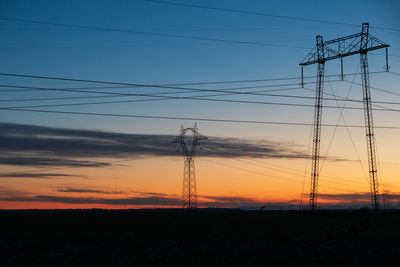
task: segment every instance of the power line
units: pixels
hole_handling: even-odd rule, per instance
[[[297,80],[301,81],[301,77],[281,77],[277,78],[259,79],[241,80],[221,81],[201,82],[184,83],[164,84],[162,85],[173,85],[171,86],[180,85],[200,85],[215,84],[236,83],[260,82],[269,81],[291,80]],[[344,76],[348,76],[361,75],[358,73],[347,73],[349,74],[344,74]],[[318,77],[316,76],[304,76],[303,79],[312,79]],[[386,73],[386,71],[376,71],[374,72],[370,72],[370,74]],[[332,75],[328,75],[328,77],[340,77],[340,74],[330,74]]]
[[[58,23],[43,21],[34,20],[20,19],[0,17],[1,20],[14,21],[47,25],[51,25],[58,26],[78,28],[98,30],[104,31],[119,32],[149,35],[178,38],[187,39],[203,40],[210,41],[214,41],[226,43],[232,43],[250,45],[267,46],[280,47],[302,49],[310,49],[306,47],[292,46],[288,45],[276,44],[261,42],[249,41],[231,40],[215,38],[203,37],[192,36],[186,35],[182,35],[163,33],[152,32],[142,31],[130,29],[126,29],[103,27],[89,26],[73,24]]]
[[[208,85],[219,84],[242,83],[248,83],[270,81],[290,80],[294,80],[301,79],[301,77],[285,77],[280,78],[260,79],[239,80],[223,81],[196,82],[184,83],[170,83],[158,84],[154,85],[155,87],[185,85]],[[91,89],[128,89],[141,86],[135,85],[126,85],[122,86],[101,86],[81,87],[59,88],[42,88],[45,89],[60,89],[64,90]],[[0,93],[5,92],[19,92],[36,91],[37,89],[36,87],[26,86],[18,86],[14,85],[0,84],[0,87],[19,88],[33,88],[26,90],[0,90]],[[297,85],[297,83],[290,84],[285,84],[265,85],[249,87],[229,88],[224,89],[246,89],[259,88],[290,85]],[[35,77],[24,75],[24,78],[53,79],[49,77]],[[343,76],[351,76],[358,75],[357,73],[348,73]],[[307,79],[316,78],[316,76],[306,76],[302,79]],[[386,71],[378,71],[374,72],[370,72],[375,74],[380,73],[386,73]],[[13,76],[17,74],[8,74],[2,73],[0,75],[9,76]],[[325,77],[339,77],[340,75],[333,74]],[[284,89],[280,89],[276,90],[267,90],[270,91],[275,91],[286,90]],[[68,81],[72,81],[76,82],[76,79],[68,79]],[[331,82],[342,81],[340,80],[332,80]],[[97,83],[97,81],[89,81],[93,83]],[[302,84],[308,84],[311,82],[305,82]],[[114,82],[110,82],[108,83],[114,84]],[[103,81],[100,82],[103,83]]]
[[[127,96],[150,97],[160,97],[172,99],[190,99],[197,100],[199,96],[186,97],[174,96],[163,96],[171,94],[171,92],[151,93],[143,94],[145,93],[130,93],[108,92],[98,92],[82,90],[76,90],[57,88],[30,87],[25,87],[25,86],[21,88],[31,88],[36,90],[51,91],[59,91],[74,92],[96,94],[103,94],[115,96]],[[207,90],[190,88],[185,89],[181,88],[184,90],[189,90],[192,92],[213,92],[224,93],[222,94],[207,95],[209,96],[213,96],[236,95],[246,95],[269,96],[276,96],[285,97],[285,95],[281,95],[261,93],[265,90],[254,92],[242,92],[230,91],[227,89],[214,90],[208,89]],[[299,89],[301,88],[284,88],[283,90],[288,90]],[[173,92],[173,94],[189,93],[187,92]],[[114,103],[130,102],[128,101],[115,101]],[[17,86],[7,85],[10,87],[15,87],[19,88],[22,86]],[[233,89],[242,89],[243,87],[238,88],[230,88]],[[104,103],[110,103],[109,101]],[[266,91],[271,91],[270,89]]]
[[[40,105],[18,106],[14,106],[4,107],[2,108],[18,108],[34,108],[53,107],[76,106],[98,105],[105,104],[129,103],[138,102],[142,102],[158,100],[181,100],[185,99],[202,101],[221,102],[233,103],[252,104],[274,105],[285,106],[308,107],[314,108],[314,104],[299,104],[293,103],[271,102],[259,101],[239,100],[223,99],[205,98],[201,96],[160,96],[159,98],[145,99],[126,100],[110,101],[94,102],[76,103],[48,104]],[[376,108],[373,110],[379,111],[383,111],[400,112],[400,109],[382,108]],[[356,110],[361,110],[364,108],[354,107],[344,107],[345,109]],[[325,105],[324,108],[331,108],[336,109],[341,107]],[[227,94],[217,94],[215,95],[207,95],[210,96],[223,96]],[[153,97],[158,97],[158,95],[154,94]],[[338,99],[337,101],[346,101],[344,100]],[[290,97],[296,97],[294,96],[287,96]],[[358,102],[358,100],[354,100]]]
[[[176,120],[204,121],[213,122],[237,123],[256,124],[265,124],[280,125],[303,126],[310,126],[313,125],[309,123],[289,122],[267,121],[244,120],[226,119],[201,118],[197,117],[180,117],[168,116],[146,115],[122,114],[102,113],[86,112],[66,111],[46,110],[42,110],[15,108],[4,108],[0,107],[0,110],[18,111],[25,112],[49,113],[60,114],[83,115],[94,116],[114,117],[131,118],[155,119]],[[400,130],[400,126],[375,126],[375,128],[386,129],[393,129]],[[346,127],[345,125],[324,124],[321,126],[328,127]],[[347,127],[355,128],[365,128],[361,125],[347,125]]]
[[[57,80],[77,82],[92,83],[106,84],[117,85],[123,85],[129,87],[139,87],[142,86],[135,83],[112,82],[108,81],[100,81],[85,79],[79,79],[60,77],[56,77],[33,75],[22,74],[8,73],[0,73],[0,75],[4,76],[21,77],[25,78],[42,79]],[[185,83],[175,83],[155,84],[154,87],[170,86],[193,85],[205,85],[216,84],[237,83],[260,82],[269,81],[292,80],[301,80],[301,77],[280,77],[278,78],[256,79],[240,80],[218,81],[195,82]],[[386,73],[386,71],[377,71],[369,73],[372,74]],[[359,73],[349,73],[344,75],[347,76],[359,75]],[[302,78],[307,79],[315,78],[318,76],[305,76]],[[334,75],[330,75],[327,77],[340,77],[340,74],[335,74]]]
[[[329,93],[324,92],[323,95],[335,96],[333,97],[338,98],[344,99],[342,100],[337,99],[339,100],[337,101],[343,101],[347,98],[341,96],[337,96]],[[391,108],[382,107],[384,106],[374,104],[373,106],[375,107],[382,108],[382,110],[388,110]],[[387,91],[386,90],[374,87],[371,87],[371,89],[379,90],[383,91]],[[309,91],[315,91],[312,89],[303,87],[305,88],[302,89]],[[350,81],[342,80],[348,83],[352,83]],[[378,103],[376,102],[372,102],[371,100],[371,103]],[[392,102],[393,105],[396,102]],[[394,108],[392,111],[396,111]],[[378,109],[373,109],[376,110],[380,110]],[[358,84],[354,83],[352,84],[356,84],[356,85]],[[392,93],[394,94],[396,94],[397,93]],[[388,91],[389,92],[391,93],[392,92]],[[380,101],[383,102],[385,101]],[[331,80],[330,82],[332,82]],[[388,101],[387,103],[389,103]]]
[[[0,75],[13,76],[44,79],[76,81],[83,82],[88,82],[112,84],[117,84],[125,86],[146,87],[150,87],[171,89],[186,90],[200,92],[215,92],[227,94],[254,95],[261,96],[284,97],[295,98],[312,99],[312,97],[269,94],[253,92],[234,92],[228,90],[237,89],[243,89],[265,87],[278,86],[295,85],[291,84],[269,85],[248,87],[240,87],[225,89],[209,89],[187,88],[167,86],[143,84],[132,84],[116,82],[97,81],[77,79],[64,78],[44,76],[37,76],[17,74],[12,74],[0,73]],[[165,93],[141,94],[106,92],[96,92],[71,89],[55,88],[31,87],[25,86],[3,85],[4,86],[14,88],[31,88],[37,90],[62,91],[86,93],[104,94],[118,96],[132,96],[157,97],[164,94],[169,94],[169,92]],[[281,105],[295,105],[295,104],[252,101],[248,101],[216,99],[200,99],[198,96],[194,97],[166,97],[164,98],[177,99],[186,99],[214,101],[243,103],[264,104]],[[88,103],[67,104],[32,106],[27,107],[44,107],[65,106],[80,105],[103,104],[131,102],[140,102],[137,100],[132,101],[116,101]],[[396,102],[378,101],[373,103],[392,104],[400,104]],[[400,110],[383,108],[378,110],[398,111]],[[344,101],[345,100],[338,100],[335,95],[335,99],[326,98],[326,100]],[[348,99],[345,101],[363,102],[360,100]],[[297,104],[299,106],[309,106],[311,105]],[[360,109],[358,108],[348,108],[351,109]],[[221,96],[219,95],[210,95],[213,96]],[[25,108],[23,107],[15,107],[18,108]]]
[[[292,30],[307,29],[311,29],[308,27],[300,26],[298,27],[251,27],[229,28],[157,28],[153,29],[149,28],[145,29],[135,29],[142,31],[169,31],[167,32],[176,31],[184,32],[187,31],[203,31],[201,32],[208,31],[255,31],[278,30]],[[5,27],[1,27],[0,30],[11,31],[9,30],[22,31],[95,31],[97,30],[71,29],[49,28],[19,28]],[[337,26],[325,27],[327,26],[320,26],[324,28],[340,28],[344,27]],[[304,40],[309,40],[308,38]]]
[[[45,87],[22,86],[16,85],[0,85],[0,86],[14,88],[31,88],[28,90],[0,90],[0,92],[14,92],[37,91],[59,91],[92,93],[99,94],[106,94],[109,92],[89,91],[76,91],[80,88],[67,88]],[[248,93],[274,92],[278,91],[299,90],[304,88],[298,87],[290,87],[292,88],[287,88],[271,89],[265,90],[249,91]],[[288,85],[280,84],[282,85],[274,85],[270,86],[266,85],[264,86],[246,87],[226,88],[217,90],[227,90],[250,89],[259,88],[277,87],[284,86]],[[12,99],[0,100],[0,102],[27,101],[38,100],[58,100],[55,98],[42,98],[38,99]],[[142,95],[147,96],[151,96],[154,94],[179,94],[194,93],[192,92],[186,92],[188,91],[182,92],[174,92],[166,91],[168,92],[148,93]],[[77,97],[59,97],[58,99],[68,99],[81,98],[81,95]],[[114,92],[123,96],[130,93]],[[108,97],[106,96],[93,96],[93,98],[102,97]],[[202,89],[198,89],[198,91],[203,91]],[[87,88],[90,89],[98,89],[96,88]],[[235,92],[240,95],[240,90],[239,92]],[[124,87],[124,89],[128,89],[128,87]],[[296,83],[291,85],[297,85]],[[82,97],[83,98],[87,97]]]
[[[0,47],[0,49],[5,50],[12,50],[33,49],[90,49],[97,48],[101,49],[116,48],[130,48],[137,47],[141,48],[162,47],[184,47],[207,46],[217,46],[236,45],[236,43],[220,43],[222,42],[213,43],[207,42],[209,43],[196,43],[184,44],[180,43],[176,44],[132,44],[122,45],[124,44],[118,45],[86,45],[56,46],[16,46]],[[284,42],[305,41],[303,40],[283,40],[279,41],[269,40],[268,42],[274,43],[277,42]]]
[[[373,53],[368,53],[369,55],[380,56],[385,56],[385,54],[377,53],[371,52]],[[400,55],[394,54],[388,54],[389,57],[400,57]]]
[[[159,85],[140,85],[128,87],[86,87],[86,90],[97,89],[114,89],[116,88],[129,89],[133,87],[142,87],[164,89],[171,89],[185,91],[204,92],[229,92],[229,90],[251,89],[289,86],[300,85],[297,83],[287,83],[285,84],[261,85],[254,86],[238,87],[231,87],[219,89],[209,89],[195,88],[179,87],[175,87]],[[44,87],[24,86],[4,84],[0,84],[0,87],[27,89],[57,91],[82,92],[86,93],[107,94],[110,92],[88,91],[79,91],[85,87],[77,88],[64,88]],[[235,94],[250,94],[250,92],[242,92],[238,91],[240,92],[235,92]],[[311,84],[314,82],[307,82],[303,84]],[[126,95],[130,93],[119,93]],[[342,80],[333,80],[337,82]],[[285,88],[277,90],[283,90],[287,88]],[[159,94],[165,94],[163,93],[156,93]],[[271,89],[266,91],[272,91]],[[175,94],[178,92],[172,92]],[[180,93],[186,93],[182,92]]]
[[[255,159],[251,159],[252,162],[259,162],[258,166],[259,165],[261,165],[274,166],[275,168],[284,170],[286,172],[288,171],[298,173],[302,178],[304,175],[304,171],[296,170],[298,169],[291,168],[287,166],[281,166],[277,164],[273,164],[269,162],[267,163],[264,161],[259,160]],[[347,179],[342,177],[338,177],[332,176],[323,175],[323,177],[328,178],[329,178],[332,180],[341,180],[346,181],[350,183],[355,183],[360,184],[360,181],[358,181],[351,179]],[[309,154],[306,154],[309,156],[306,158],[310,158]],[[249,158],[248,160],[250,160]]]
[[[210,95],[204,95],[207,97],[214,96],[237,95],[249,95],[288,98],[303,99],[314,99],[313,97],[307,96],[277,94],[261,93],[265,90],[260,91],[244,92],[241,91],[237,92],[228,90],[256,88],[263,87],[271,87],[269,86],[255,86],[253,87],[242,87],[222,89],[207,89],[185,88],[179,88],[183,90],[188,90],[196,92],[216,92],[224,94]],[[102,92],[86,91],[72,89],[56,88],[35,87],[25,86],[1,85],[0,86],[15,88],[29,88],[37,90],[54,91],[61,91],[98,94],[107,94],[112,96],[97,96],[93,98],[110,97],[125,97],[129,96],[150,97],[158,97],[161,95],[168,95],[172,92],[151,93],[147,94],[139,93]],[[275,104],[271,102],[253,101],[237,100],[215,99],[201,99],[202,95],[198,96],[190,96],[186,97],[174,96],[167,96],[164,98],[177,99],[183,99],[202,100],[215,101],[260,104]],[[26,101],[47,100],[78,99],[91,98],[88,96],[82,96],[80,97],[65,97],[53,98],[25,99],[17,100],[19,99],[0,100],[0,102]],[[67,104],[49,105],[52,106],[84,105],[97,104],[109,104],[113,103],[138,102],[130,100],[128,101],[115,101],[72,104]],[[362,100],[354,99],[337,99],[336,95],[335,98],[325,98],[325,100],[332,101],[341,101],[362,103]],[[374,101],[373,103],[383,104],[400,105],[400,102],[382,101]],[[315,107],[312,105],[285,103],[281,105],[306,106]],[[293,84],[285,84],[281,85],[270,85],[273,86],[280,86],[295,85]],[[290,90],[299,89],[301,88],[283,88]],[[171,94],[183,93],[190,93],[188,92],[174,92]],[[48,105],[42,106],[28,106],[31,107],[47,107]],[[393,111],[399,111],[395,109],[387,109]],[[324,106],[329,108],[330,106]],[[381,109],[386,110],[386,108]]]
[[[144,0],[144,1],[164,4],[178,6],[190,7],[195,8],[205,9],[219,11],[234,13],[261,16],[271,17],[285,19],[314,22],[333,24],[347,26],[357,27],[360,25],[339,22],[329,21],[316,19],[312,19],[299,17],[290,16],[278,15],[267,13],[250,11],[231,9],[214,7],[197,5],[185,3],[169,2],[165,1],[153,0]]]
[[[90,49],[97,48],[101,49],[114,48],[127,48],[140,47],[144,48],[159,47],[183,47],[214,46],[218,46],[235,45],[238,43],[225,43],[217,42],[213,43],[209,42],[203,43],[192,43],[160,44],[114,44],[92,45],[73,45],[39,46],[12,46],[0,47],[0,49],[5,50],[11,50],[34,49]],[[291,42],[312,41],[309,39],[294,39],[290,40],[277,40],[259,41],[265,43],[274,43],[285,42],[283,43]]]
[[[246,89],[272,87],[277,86],[298,85],[296,84],[283,84],[279,85],[254,86],[250,87],[241,87],[222,89],[203,89],[183,87],[178,87],[151,85],[138,85],[138,87],[154,88],[169,89],[184,91],[187,92],[173,92],[173,94],[178,94],[194,92],[214,92],[228,94],[246,95],[269,96],[275,96],[274,94],[270,94],[262,93],[264,90],[257,92],[229,91],[231,90]],[[15,88],[26,88],[41,91],[52,91],[75,92],[79,93],[100,94],[112,95],[127,96],[141,96],[146,97],[151,96],[155,96],[167,94],[171,94],[172,92],[146,93],[132,93],[110,92],[103,92],[83,90],[56,88],[39,87],[29,86],[6,85],[6,87]],[[298,89],[296,88],[284,88],[279,90],[294,89]],[[266,91],[272,91],[271,89]]]
[[[203,89],[183,87],[163,86],[158,85],[140,84],[132,84],[111,82],[99,81],[82,80],[62,78],[51,77],[39,76],[23,75],[15,74],[8,74],[0,73],[0,75],[12,76],[27,77],[39,78],[57,80],[80,81],[111,84],[129,85],[139,87],[152,88],[156,88],[169,89],[190,91],[199,92],[212,92],[225,93],[245,95],[270,96],[275,96],[272,94],[258,93],[246,92],[242,92],[228,91],[231,90],[241,89],[260,88],[277,86],[298,85],[296,84],[266,85],[260,86],[244,87],[240,87],[225,89]],[[67,89],[59,88],[50,88],[40,87],[24,86],[6,85],[6,87],[15,88],[26,88],[38,90],[57,91],[77,92],[82,93],[108,94],[114,95],[129,96],[157,96],[157,94],[166,94],[164,93],[143,94],[135,93],[136,94],[130,93],[104,92],[96,92],[84,90]]]
[[[179,90],[191,91],[198,92],[211,92],[224,93],[246,95],[264,96],[281,97],[291,97],[307,99],[313,99],[312,97],[302,96],[294,96],[271,94],[252,92],[242,92],[228,91],[230,90],[245,89],[262,88],[267,87],[282,86],[297,85],[296,83],[286,84],[270,85],[266,85],[246,87],[240,87],[220,89],[204,89],[183,87],[179,87],[163,85],[144,84],[132,83],[111,82],[105,81],[97,81],[81,79],[76,79],[55,77],[43,76],[28,75],[18,74],[0,73],[0,75],[42,79],[59,80],[67,81],[86,82],[91,83],[114,84],[129,86],[151,88],[157,88]],[[69,89],[59,88],[52,88],[38,87],[26,86],[4,85],[0,85],[1,86],[13,88],[24,88],[41,90],[56,91],[63,91],[85,93],[108,94],[126,96],[156,96],[160,94],[166,94],[164,93],[143,94],[135,93],[136,94],[128,93],[106,92],[96,92],[84,90]],[[400,104],[396,102],[376,101],[373,103],[390,104]],[[362,102],[361,100],[351,99],[347,99],[346,101],[358,102]],[[326,98],[326,100],[337,100],[336,98],[332,99]]]
[[[212,160],[201,158],[200,159],[202,160],[219,165],[235,169],[251,173],[276,179],[283,180],[296,183],[303,183],[300,181],[296,180],[287,178],[264,173],[256,171],[241,167],[235,166],[229,164],[218,162]],[[335,187],[329,186],[325,186],[325,187],[337,190],[351,192],[355,192],[350,190]]]
[[[250,92],[233,92],[228,89],[217,90],[213,89],[207,89],[187,88],[166,86],[154,85],[132,84],[112,82],[75,79],[44,76],[39,76],[16,74],[12,74],[0,73],[0,75],[45,79],[58,80],[63,80],[85,82],[103,83],[110,84],[117,84],[127,86],[150,87],[196,91],[207,92],[221,92],[231,94],[273,96],[284,97],[309,98],[311,97],[299,96],[278,95],[272,94],[266,94]],[[56,88],[28,87],[5,85],[9,87],[26,88],[31,88],[41,90],[56,90],[72,92],[91,93],[124,96],[150,96],[157,97],[160,95],[169,93],[140,94],[107,92],[99,92],[76,90]],[[197,97],[164,97],[162,98],[179,99],[186,99],[214,101],[242,103],[262,104],[279,105],[290,105],[294,106],[295,104],[254,101],[250,101],[215,99],[201,99]],[[104,104],[131,102],[138,102],[141,100],[131,100],[133,101],[94,102],[88,103],[66,104],[45,105],[37,106],[10,107],[8,108],[45,107],[66,106],[81,105]],[[246,87],[230,88],[233,89],[255,88],[262,87],[269,87],[267,86],[256,86],[252,87]],[[400,111],[396,109],[379,108],[374,110]],[[399,104],[394,102],[385,102],[381,101],[380,103],[387,104]],[[347,99],[346,101],[362,102],[359,100],[351,100]],[[297,106],[309,106],[311,105],[297,104]],[[144,100],[146,101],[161,100],[159,99],[153,99],[151,100]],[[348,107],[348,109],[360,109],[358,108]],[[279,85],[269,85],[272,86],[281,86]],[[215,97],[220,95],[211,95]],[[292,84],[284,84],[288,86]],[[334,100],[337,100],[336,95]]]
[[[389,73],[399,76],[400,76],[400,73],[395,73],[397,72],[390,71]]]
[[[74,46],[28,46],[6,47],[0,47],[0,49],[5,50],[12,50],[33,49],[78,49],[109,48],[126,48],[141,47],[145,48],[158,47],[182,47],[199,46],[228,45],[234,45],[234,43],[199,43],[197,44],[154,44],[132,45],[96,45]]]
[[[348,127],[346,127],[346,130],[348,134],[354,150],[356,154],[359,163],[363,174],[367,182],[368,185],[369,183],[368,178],[362,164],[362,162],[354,142],[350,131]],[[331,146],[333,141],[334,136],[336,132],[337,127],[335,127],[335,128],[330,141],[326,152],[325,157],[323,160],[322,165],[320,169],[321,174],[326,160],[326,157]],[[343,104],[343,105],[340,110],[339,115],[337,122],[337,125],[340,121],[341,118],[346,126],[347,125],[343,113],[343,108],[344,110],[346,103],[347,105],[347,101]],[[349,99],[348,98],[353,87],[354,82],[355,80],[355,76],[354,76],[346,97],[346,99]],[[335,95],[331,84],[328,78],[328,83],[333,95]],[[360,65],[358,65],[357,70],[357,72],[360,67]],[[338,107],[339,107],[339,103],[337,102]]]
[[[182,97],[166,96],[161,97],[163,98],[142,99],[128,100],[108,101],[96,102],[74,103],[51,104],[37,105],[19,106],[15,106],[3,107],[6,108],[34,108],[53,107],[76,106],[80,106],[109,104],[140,102],[158,100],[181,100],[185,99],[203,101],[225,102],[230,103],[237,103],[254,104],[275,105],[286,106],[309,107],[314,107],[314,105],[308,104],[281,103],[277,102],[269,102],[255,101],[239,100],[219,99],[207,98],[197,97],[199,96],[191,97]],[[324,106],[327,108],[335,108],[337,107],[331,106]],[[348,109],[363,109],[361,108],[356,108],[348,107]],[[217,95],[211,95],[214,96],[219,96]]]
[[[277,171],[280,172],[289,174],[300,177],[303,177],[303,172],[299,172],[302,174],[297,173],[300,171],[292,171],[288,170],[285,168],[280,169],[275,167],[266,166],[263,164],[259,164],[250,160],[235,159],[237,160],[245,163],[263,168],[264,168]],[[327,177],[329,176],[324,176],[325,179],[329,182],[333,181],[336,184],[338,184],[346,186],[354,186],[354,184],[361,185],[362,183],[354,181],[352,181],[353,185],[352,184],[341,181],[342,182],[338,182],[338,180],[342,179],[337,177],[331,178]]]
[[[375,90],[383,92],[389,94],[400,96],[400,93],[393,92],[388,90],[375,87],[371,86],[370,87],[370,88]],[[359,85],[357,86],[362,86],[362,84],[354,82],[354,84]],[[347,83],[351,83],[350,81],[344,80],[343,81]]]
[[[267,79],[241,80],[223,81],[204,82],[184,83],[155,84],[144,84],[134,83],[118,82],[104,81],[84,79],[79,79],[59,77],[42,76],[36,75],[32,75],[9,73],[0,73],[0,75],[5,76],[17,77],[38,79],[57,80],[75,82],[91,83],[102,84],[117,85],[129,87],[146,87],[163,88],[167,88],[170,86],[193,85],[206,85],[215,84],[238,83],[256,82],[269,81],[288,80],[297,79],[301,79],[298,77],[279,78]],[[314,77],[310,76],[309,79]]]
[[[67,97],[58,97],[40,98],[21,99],[6,99],[0,100],[0,102],[4,103],[5,102],[23,102],[40,101],[44,101],[63,100],[84,99],[90,98],[88,99],[101,98],[110,98],[123,97],[121,96],[114,96],[107,95],[103,96],[85,96]],[[35,91],[37,90],[32,90]]]
[[[270,17],[293,20],[313,22],[340,25],[354,27],[359,27],[359,25],[355,24],[324,20],[320,19],[312,19],[308,18],[291,16],[279,15],[261,12],[249,11],[233,9],[222,8],[206,6],[194,5],[195,4],[182,3],[172,2],[157,0],[144,0],[144,1],[164,4],[177,6],[181,6],[195,8],[204,9],[234,13],[252,15]],[[396,28],[380,27],[370,27],[372,28],[395,31],[400,31],[400,29]]]
[[[37,88],[52,89],[73,90],[86,89],[124,89],[131,88],[134,86],[92,86],[88,87],[73,87],[53,88],[49,88],[39,87]],[[0,90],[0,94],[2,92],[19,92],[32,91],[36,91],[38,90],[36,87],[28,86],[10,85],[6,84],[0,84],[0,87],[13,88],[21,88],[19,89],[27,88],[31,90]]]

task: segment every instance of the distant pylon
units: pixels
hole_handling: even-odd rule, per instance
[[[182,208],[197,208],[198,204],[197,199],[197,191],[194,160],[196,155],[197,149],[198,141],[203,140],[208,138],[198,133],[197,123],[193,128],[185,128],[181,127],[180,133],[173,142],[181,145],[182,152],[184,159],[184,174],[183,179],[182,202]]]

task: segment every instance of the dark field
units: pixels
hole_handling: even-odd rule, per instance
[[[75,266],[79,265],[94,266],[102,265],[109,266],[123,265],[138,266],[205,266],[209,265],[226,266],[306,266],[399,266],[400,256],[400,211],[387,211],[378,213],[366,210],[354,211],[320,211],[312,213],[293,211],[266,211],[210,210],[185,211],[175,210],[140,211],[91,211],[76,210],[72,211],[0,211],[0,266],[42,265],[61,266]]]

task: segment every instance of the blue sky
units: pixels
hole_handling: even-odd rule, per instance
[[[300,47],[294,48],[223,43],[219,42],[118,32],[100,31],[0,20],[2,36],[0,70],[4,72],[126,82],[135,82],[148,84],[285,77],[299,76],[299,62],[315,44],[315,35],[322,34],[326,40],[360,31],[360,27],[353,27],[233,13],[162,4],[138,0],[127,1],[0,1],[1,17],[43,21],[56,23],[138,30],[150,32],[242,41],[263,42]],[[338,1],[333,2],[311,1],[185,1],[185,3],[314,19],[319,19],[359,25],[363,22],[370,22],[371,26],[399,27],[398,12],[400,5],[397,1]],[[138,114],[234,118],[247,119],[290,119],[295,114],[304,118],[304,122],[309,122],[310,110],[280,107],[252,106],[190,101],[158,101],[144,103],[58,108],[64,110],[115,112]],[[78,128],[92,128],[119,131],[144,131],[156,129],[172,131],[182,122],[138,119],[114,119],[43,114],[34,114],[1,111],[3,121],[51,125]],[[392,45],[389,53],[400,56],[399,32],[372,29],[370,33]],[[3,81],[10,81],[20,85],[65,86],[81,86],[83,84],[48,81],[34,81],[27,79],[11,79],[2,77]],[[216,134],[238,131],[238,135],[249,127],[257,131],[259,126],[225,125],[205,123]],[[384,56],[370,55],[370,71],[383,70]],[[356,72],[358,57],[345,59],[345,71]],[[374,81],[381,86],[393,86],[392,77],[378,76]],[[338,73],[339,69],[336,63],[330,61],[327,67],[327,74]],[[399,57],[390,57],[391,70],[399,69]],[[305,71],[305,75],[315,75],[315,66],[308,66]],[[65,96],[66,93],[41,93],[40,96]],[[3,94],[5,99],[19,97],[21,93]],[[37,97],[37,92],[25,92],[24,97]],[[383,50],[375,53],[383,55]]]

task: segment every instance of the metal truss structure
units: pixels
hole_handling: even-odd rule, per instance
[[[318,202],[318,187],[319,169],[320,149],[321,127],[323,92],[324,72],[325,62],[330,60],[341,59],[341,77],[343,80],[343,58],[351,55],[360,54],[360,59],[362,86],[364,109],[365,124],[367,144],[369,171],[369,177],[371,196],[371,201],[374,208],[378,209],[380,204],[379,187],[377,172],[377,166],[374,130],[371,101],[369,74],[368,65],[367,52],[384,48],[386,49],[386,71],[389,71],[388,62],[388,49],[389,45],[369,34],[369,23],[362,23],[362,32],[343,37],[324,42],[322,36],[318,35],[316,38],[317,45],[303,60],[300,64],[302,76],[302,85],[304,84],[303,79],[303,67],[309,65],[318,64],[314,117],[313,128],[313,139],[312,160],[310,193],[310,209],[316,209]]]
[[[198,142],[208,138],[198,133],[197,123],[193,128],[185,128],[181,127],[180,133],[172,143],[180,144],[181,148],[184,158],[184,169],[183,184],[182,199],[181,203],[183,208],[197,208],[198,204],[197,197],[197,191],[195,171],[195,166],[194,161],[197,151]]]

